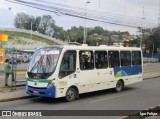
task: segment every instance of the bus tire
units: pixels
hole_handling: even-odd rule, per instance
[[[66,94],[66,98],[65,96],[67,102],[70,102],[75,100],[77,95],[76,92],[77,91],[73,88],[71,87],[67,90]]]
[[[124,87],[124,83],[123,80],[119,80],[116,85],[115,90],[117,93],[122,91]]]

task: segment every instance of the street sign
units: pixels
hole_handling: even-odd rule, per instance
[[[0,64],[4,64],[5,62],[5,49],[1,48],[0,49]]]
[[[0,34],[0,41],[4,42],[8,42],[8,35],[2,34]]]

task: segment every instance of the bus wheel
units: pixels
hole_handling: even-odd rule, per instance
[[[117,93],[122,91],[124,87],[124,84],[122,80],[119,80],[116,85],[115,90]]]
[[[70,102],[75,100],[76,96],[76,92],[74,88],[71,87],[67,90],[66,95],[66,101]]]

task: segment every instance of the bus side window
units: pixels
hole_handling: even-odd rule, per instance
[[[108,67],[108,63],[107,52],[105,51],[95,51],[95,65],[97,69],[101,69],[106,68]]]
[[[108,52],[109,64],[110,69],[111,68],[115,67],[119,67],[120,65],[119,51],[110,51]]]
[[[120,52],[121,62],[121,66],[131,66],[131,52],[129,51],[122,51]]]
[[[142,64],[141,57],[141,52],[139,51],[132,51],[132,65],[141,65]]]
[[[62,78],[67,76],[75,72],[76,70],[76,51],[68,51],[64,53],[61,63],[59,73],[59,77]]]
[[[94,60],[93,51],[80,51],[79,54],[80,68],[82,70],[89,70],[94,68]]]

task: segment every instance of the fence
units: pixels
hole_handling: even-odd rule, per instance
[[[143,61],[146,62],[160,62],[160,52],[158,53],[143,53]]]

